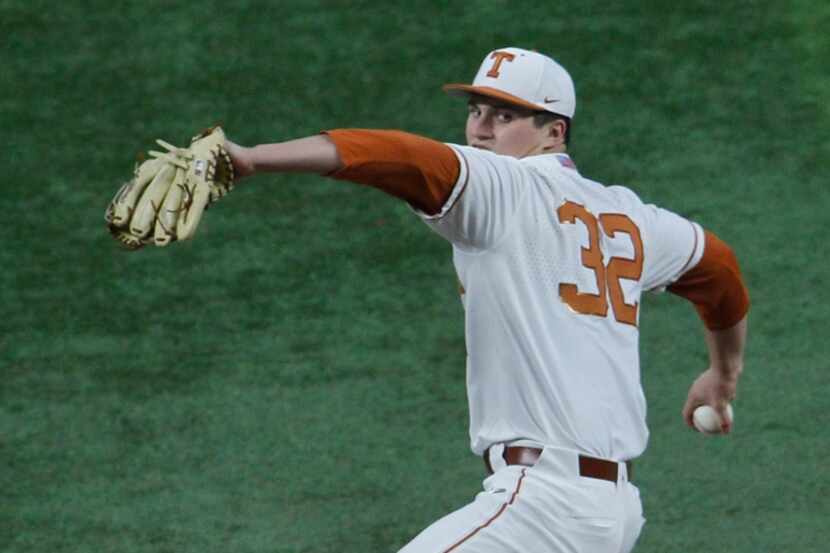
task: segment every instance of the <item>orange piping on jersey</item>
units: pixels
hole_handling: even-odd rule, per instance
[[[711,330],[721,330],[730,328],[742,320],[748,311],[750,303],[747,289],[743,281],[736,257],[731,249],[713,233],[706,231],[703,256],[696,266],[684,273],[678,281],[667,288],[670,292],[685,298],[693,303],[707,328]]]
[[[461,186],[460,190],[455,194],[451,204],[443,209],[443,215],[445,215],[451,211],[463,194],[467,187],[470,178],[470,174],[469,165],[466,158],[463,154],[459,153],[459,156],[462,160],[464,165],[465,171],[465,179]]]
[[[324,131],[334,143],[344,167],[327,176],[368,185],[404,200],[427,214],[433,215],[439,212],[450,197],[459,176],[461,167],[458,158],[450,147],[443,143],[405,132],[388,130],[339,129]]]
[[[699,238],[698,237],[698,232],[694,228],[694,224],[693,227],[694,241],[694,245],[689,256],[689,257],[680,272],[681,275],[685,273],[688,269],[691,263],[695,256],[695,252],[697,252],[698,242]],[[689,224],[692,225],[691,221]]]
[[[516,488],[508,502],[504,503],[498,511],[488,520],[483,524],[475,529],[442,553],[449,553],[457,548],[478,533],[478,532],[487,527],[500,516],[503,514],[507,507],[513,504],[521,488],[522,482],[525,477],[527,469],[523,469]]]

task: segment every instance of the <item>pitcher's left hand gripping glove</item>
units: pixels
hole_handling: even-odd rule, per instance
[[[231,190],[234,183],[234,168],[225,146],[225,136],[221,127],[214,127],[193,138],[189,148],[177,148],[162,140],[156,140],[167,152],[149,151],[151,158],[136,166],[133,178],[122,186],[107,208],[105,218],[110,233],[129,249],[135,250],[152,243],[158,246],[165,246],[174,241],[192,238],[206,208]]]

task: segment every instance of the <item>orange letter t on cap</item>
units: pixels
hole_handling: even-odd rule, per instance
[[[501,65],[504,60],[511,62],[515,57],[515,55],[507,52],[495,51],[491,56],[491,58],[496,60],[491,68],[486,75],[487,77],[498,78],[499,76],[499,70]]]

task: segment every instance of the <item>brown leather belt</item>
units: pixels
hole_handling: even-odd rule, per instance
[[[596,458],[579,454],[579,472],[580,476],[605,480],[616,483],[618,481],[619,463],[603,459]],[[507,465],[514,465],[533,466],[538,460],[542,452],[542,449],[523,447],[505,447],[503,457]],[[483,458],[488,474],[494,474],[489,461],[489,448],[485,452]],[[632,471],[633,467],[631,461],[626,461],[628,481],[632,480]]]

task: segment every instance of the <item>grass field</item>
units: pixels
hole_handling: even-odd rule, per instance
[[[753,299],[746,369],[736,404],[736,431],[727,439],[706,439],[685,429],[679,415],[688,386],[707,362],[696,316],[680,299],[666,296],[647,298],[642,318],[642,359],[652,441],[636,469],[648,520],[636,552],[725,551],[739,553],[826,552],[830,535],[829,349],[822,329],[830,316],[826,246],[830,200],[830,5],[823,1],[643,2],[404,1],[68,2],[0,0],[0,119],[4,131],[2,208],[0,298],[0,548],[4,552],[393,552],[434,519],[470,500],[480,487],[481,463],[468,450],[462,317],[448,245],[419,223],[404,205],[373,190],[308,176],[255,177],[209,212],[195,242],[130,254],[118,249],[103,228],[103,211],[118,183],[130,174],[135,153],[150,148],[155,137],[181,143],[197,130],[221,120],[233,139],[248,144],[292,138],[339,126],[401,128],[448,141],[463,141],[464,106],[439,92],[445,82],[471,79],[484,53],[505,44],[536,48],[557,57],[574,75],[578,96],[572,153],[584,174],[607,183],[627,184],[649,200],[694,218],[726,239],[738,253]]]

